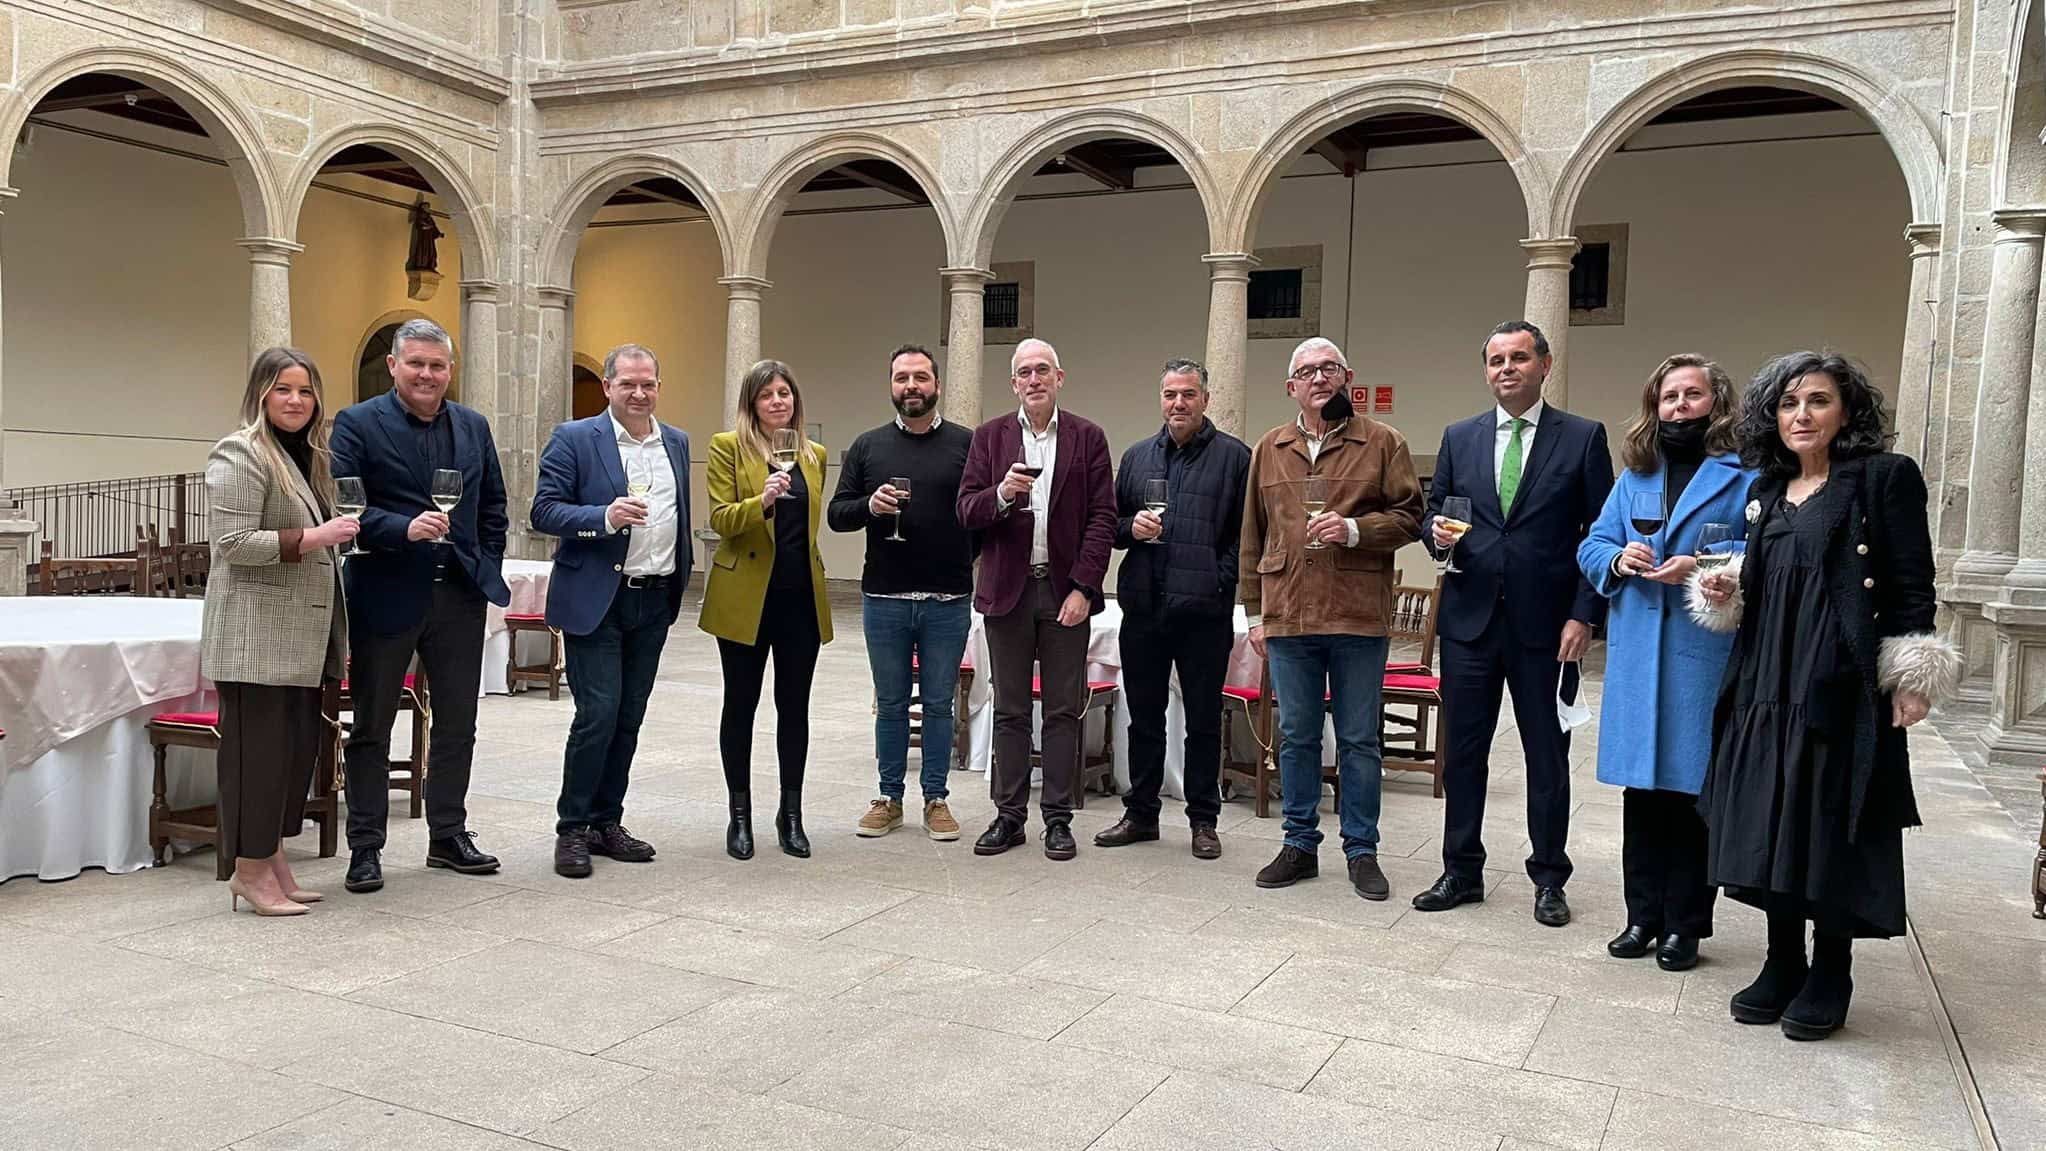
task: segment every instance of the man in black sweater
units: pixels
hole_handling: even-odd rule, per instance
[[[1096,846],[1112,847],[1157,839],[1166,751],[1166,714],[1170,676],[1176,665],[1185,709],[1184,794],[1194,857],[1216,859],[1222,850],[1215,828],[1220,808],[1219,771],[1222,691],[1233,646],[1238,557],[1251,451],[1242,441],[1219,430],[1204,416],[1209,400],[1207,370],[1194,360],[1174,359],[1165,365],[1159,391],[1164,427],[1155,437],[1130,446],[1117,473],[1117,548],[1127,549],[1118,577],[1118,600],[1123,612],[1119,641],[1130,720],[1128,740],[1131,779],[1123,820],[1096,835]],[[1165,510],[1155,511],[1162,481]]]
[[[971,534],[957,524],[953,505],[972,439],[972,429],[944,422],[937,409],[941,385],[933,355],[923,346],[905,344],[890,355],[890,391],[897,418],[858,437],[843,456],[840,480],[827,512],[832,530],[867,532],[862,582],[864,631],[876,693],[875,742],[881,793],[857,824],[859,836],[880,837],[903,824],[912,674],[918,678],[923,714],[921,781],[925,828],[932,840],[957,840],[961,831],[946,802],[953,737],[954,696],[971,622],[974,550]]]

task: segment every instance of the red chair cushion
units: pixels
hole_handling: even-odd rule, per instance
[[[1387,673],[1401,673],[1426,674],[1431,670],[1430,665],[1416,662],[1399,662],[1388,664],[1385,669]]]
[[[1104,692],[1117,690],[1117,684],[1112,681],[1089,681],[1087,685],[1089,692],[1097,694]],[[1041,678],[1033,676],[1033,695],[1041,695]]]
[[[545,623],[544,613],[511,613],[507,612],[504,617],[507,622],[536,623]]]
[[[1440,677],[1428,675],[1396,674],[1388,673],[1384,678],[1383,685],[1385,689],[1424,692],[1439,692],[1441,682]]]
[[[151,723],[171,725],[199,727],[218,727],[218,711],[175,713],[161,713],[152,718]]]
[[[1226,685],[1221,689],[1224,696],[1248,703],[1260,701],[1262,694],[1257,687]]]

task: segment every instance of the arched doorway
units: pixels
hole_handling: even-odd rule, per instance
[[[571,419],[584,419],[604,411],[607,407],[607,400],[604,394],[600,366],[592,357],[578,353],[572,366]]]

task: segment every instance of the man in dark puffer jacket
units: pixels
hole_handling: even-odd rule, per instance
[[[1171,672],[1177,666],[1185,709],[1184,792],[1195,857],[1217,859],[1221,850],[1218,836],[1221,693],[1233,644],[1239,544],[1251,451],[1242,441],[1217,429],[1204,415],[1209,401],[1207,370],[1194,360],[1174,359],[1165,364],[1159,392],[1165,425],[1155,437],[1132,445],[1123,456],[1116,480],[1118,548],[1127,549],[1118,576],[1118,599],[1123,615],[1119,639],[1130,721],[1128,742],[1131,778],[1123,820],[1095,836],[1096,846],[1111,847],[1157,839],[1166,744],[1165,716]],[[1164,514],[1146,509],[1147,481],[1165,480],[1167,496]]]

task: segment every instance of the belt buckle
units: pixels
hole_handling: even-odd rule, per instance
[[[1030,574],[1033,579],[1045,579],[1049,577],[1049,564],[1038,564],[1030,566]]]
[[[636,590],[643,589],[647,584],[648,577],[641,575],[627,575],[625,578],[625,583],[628,588]]]

